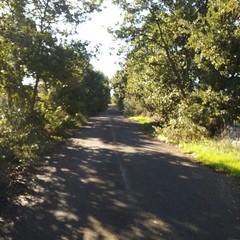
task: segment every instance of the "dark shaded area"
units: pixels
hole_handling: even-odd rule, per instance
[[[117,110],[110,108],[108,111],[92,119],[90,123],[79,131],[74,137],[53,156],[46,156],[46,161],[34,170],[34,179],[29,179],[29,192],[23,196],[13,205],[8,208],[0,223],[2,227],[0,234],[0,240],[76,239],[94,239],[98,240],[109,239],[134,239],[159,240],[163,239],[182,240],[191,239],[198,240],[202,239],[235,240],[240,239],[240,211],[237,185],[230,177],[213,172],[207,168],[191,161],[167,145],[154,141],[142,133],[138,124],[131,123],[122,117]]]

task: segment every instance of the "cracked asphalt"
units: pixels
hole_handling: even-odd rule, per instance
[[[221,173],[215,172],[208,168],[197,163],[184,154],[179,153],[175,147],[156,141],[143,133],[139,125],[126,119],[115,108],[111,107],[108,110],[95,117],[91,118],[89,124],[82,128],[52,155],[45,156],[44,160],[35,167],[31,176],[28,180],[28,189],[15,200],[13,204],[6,209],[0,219],[0,240],[125,240],[240,240],[240,222],[239,181]]]

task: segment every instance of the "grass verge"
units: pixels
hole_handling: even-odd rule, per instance
[[[224,140],[206,140],[202,142],[180,143],[180,147],[184,153],[193,154],[197,161],[209,166],[218,171],[222,171],[228,173],[233,176],[240,178],[240,148],[233,145],[230,141]]]
[[[137,122],[141,124],[143,128],[144,131],[151,135],[153,135],[155,131],[154,126],[154,121],[152,121],[152,119],[148,117],[142,116],[132,116],[134,117],[129,117],[129,119]]]
[[[206,139],[205,141],[193,142],[187,142],[189,143],[183,142],[179,144],[180,150],[185,153],[190,154],[199,162],[212,168],[217,171],[221,171],[229,174],[240,179],[240,146],[235,146],[231,141],[227,140],[220,140]],[[156,134],[154,126],[154,122],[150,118],[142,116],[129,117],[129,119],[139,122],[143,127],[144,131],[154,136],[158,135]],[[161,141],[163,136],[156,137]]]

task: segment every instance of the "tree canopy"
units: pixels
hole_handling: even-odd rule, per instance
[[[69,36],[74,33],[77,25],[89,18],[91,12],[100,10],[102,1],[82,0],[2,0],[0,4],[0,105],[0,159],[10,166],[19,166],[20,162],[27,161],[40,152],[51,138],[56,138],[65,134],[67,129],[79,125],[88,115],[96,113],[106,108],[109,101],[109,95],[108,78],[101,73],[94,70],[90,62],[91,56],[86,49],[86,43],[81,41],[70,41]]]
[[[115,97],[125,111],[135,113],[145,113],[156,117],[165,129],[169,129],[173,132],[180,129],[186,132],[193,128],[196,136],[207,135],[213,136],[220,132],[226,123],[239,122],[240,114],[240,66],[239,62],[240,50],[240,27],[239,23],[240,3],[235,0],[223,0],[213,1],[197,0],[185,1],[181,0],[175,1],[169,0],[155,1],[157,0],[143,1],[134,0],[115,1],[125,12],[125,21],[115,34],[118,38],[125,39],[128,45],[125,68],[112,79],[115,92]]]

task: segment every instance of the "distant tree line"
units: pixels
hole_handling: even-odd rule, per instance
[[[6,170],[17,168],[24,162],[29,161],[45,149],[51,139],[56,139],[65,134],[67,129],[77,126],[83,122],[87,116],[94,114],[105,109],[109,101],[109,93],[108,78],[101,73],[94,70],[90,63],[90,55],[86,49],[86,43],[79,41],[70,41],[70,35],[74,33],[77,25],[86,20],[91,12],[99,10],[101,5],[101,1],[87,1],[77,0],[73,1],[61,0],[1,0],[0,5],[0,162],[0,180]]]
[[[120,1],[114,0],[125,12],[125,19],[123,25],[114,33],[118,38],[125,39],[127,46],[125,53],[126,61],[125,67],[114,76],[112,83],[116,103],[126,112],[133,114],[144,113],[155,117],[161,126],[162,131],[174,138],[184,138],[188,140],[200,138],[204,136],[215,136],[220,133],[227,123],[240,123],[240,2],[236,0],[164,0]]]

